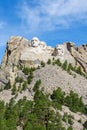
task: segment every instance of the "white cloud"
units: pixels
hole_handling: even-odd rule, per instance
[[[19,14],[18,14],[22,21],[22,24],[30,31],[31,29],[31,32],[37,32],[46,31],[55,30],[55,29],[64,27],[66,28],[71,26],[73,22],[80,22],[85,23],[87,20],[87,0],[44,0],[32,0],[33,2],[31,3],[30,4],[28,0],[25,1],[27,2],[22,3],[19,9],[20,10]]]

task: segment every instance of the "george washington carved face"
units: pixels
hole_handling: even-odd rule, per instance
[[[39,44],[39,39],[36,37],[35,37],[31,40],[31,44],[33,47],[37,47]]]

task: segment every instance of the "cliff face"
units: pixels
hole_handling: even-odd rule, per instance
[[[33,42],[26,39],[22,37],[11,37],[9,41],[7,42],[7,46],[6,50],[2,63],[2,68],[7,67],[5,66],[9,66],[11,67],[12,65],[16,66],[20,64],[27,66],[26,65],[34,66],[35,64],[39,64],[39,63],[41,60],[46,61],[51,57],[51,51],[54,50],[50,47],[47,47],[44,42],[39,41],[39,40],[35,42],[38,42],[37,46],[33,44]]]
[[[41,60],[42,61],[47,62],[47,61],[50,57],[51,60],[54,56],[55,59],[59,59],[58,58],[63,62],[66,60],[70,63],[75,66],[82,66],[80,67],[84,70],[83,71],[87,72],[87,62],[86,64],[87,58],[87,45],[83,45],[77,48],[75,48],[74,43],[68,42],[64,43],[60,45],[58,45],[54,48],[48,46],[43,42],[41,41],[37,38],[36,37],[31,40],[28,40],[22,37],[17,37],[13,36],[15,37],[11,37],[7,43],[7,47],[6,50],[2,63],[2,68],[4,68],[8,66],[10,67],[19,65],[32,66],[36,66],[40,65]]]
[[[6,49],[2,63],[1,67],[3,72],[4,72],[4,77],[2,76],[2,72],[0,72],[1,74],[0,79],[0,83],[2,87],[3,85],[3,81],[7,82],[8,79],[9,81],[10,79],[12,86],[14,83],[14,81],[17,74],[16,75],[18,67],[18,66],[35,67],[37,67],[41,65],[41,61],[45,62],[45,64],[48,60],[49,59],[61,59],[59,60],[63,63],[66,59],[67,61],[67,62],[72,64],[74,66],[80,66],[82,69],[82,71],[87,73],[87,45],[83,45],[78,47],[77,49],[74,44],[75,43],[70,42],[66,42],[60,45],[56,45],[56,47],[54,48],[47,46],[45,42],[41,41],[37,38],[35,36],[32,40],[28,40],[22,37],[16,36],[18,37],[13,36],[8,40]],[[5,80],[3,79],[7,79]]]
[[[2,61],[2,68],[6,67],[7,66],[18,65],[18,64],[20,57],[21,53],[26,46],[27,48],[29,44],[28,40],[22,37],[11,37],[7,43],[7,47],[6,50],[4,57]]]

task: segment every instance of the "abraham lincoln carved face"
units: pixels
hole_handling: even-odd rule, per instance
[[[62,46],[58,45],[57,47],[56,45],[56,48],[58,52],[58,54],[59,56],[63,56],[64,54],[64,50]]]

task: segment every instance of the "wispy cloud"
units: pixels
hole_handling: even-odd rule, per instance
[[[28,0],[27,0],[23,3],[22,3],[19,9],[21,11],[18,14],[22,21],[22,23],[29,31],[34,32],[49,31],[54,30],[60,28],[67,28],[71,26],[73,22],[82,22],[84,24],[87,20],[87,0],[45,0],[47,1],[41,0],[32,0],[31,4]]]
[[[6,43],[0,43],[0,47],[2,47],[6,46]]]
[[[0,21],[0,29],[3,29],[5,27],[6,23],[2,21]]]

